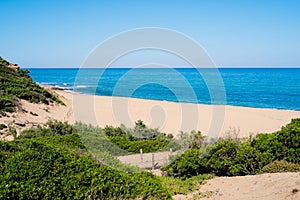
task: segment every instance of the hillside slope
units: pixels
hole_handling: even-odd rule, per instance
[[[6,111],[11,112],[15,111],[19,99],[23,99],[32,102],[37,103],[41,102],[47,104],[55,102],[62,104],[64,103],[54,95],[48,91],[36,84],[29,75],[29,70],[24,70],[18,69],[17,65],[11,64],[7,61],[0,57],[0,111]]]
[[[0,57],[0,138],[4,138],[9,140],[13,139],[12,135],[16,135],[23,129],[31,127],[41,123],[45,123],[55,113],[60,110],[61,110],[63,114],[60,113],[61,116],[67,116],[68,108],[64,106],[64,102],[53,93],[40,86],[32,80],[29,74],[29,71],[20,69],[18,65],[12,64]],[[64,120],[58,117],[57,120]]]

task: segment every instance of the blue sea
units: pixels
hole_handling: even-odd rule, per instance
[[[44,69],[30,68],[30,74],[35,81],[42,85],[47,85],[65,88],[77,92],[107,96],[123,96],[148,99],[205,104],[220,104],[251,107],[296,110],[300,110],[300,68],[228,68],[210,69],[178,68],[174,69],[160,68],[133,68],[135,69],[123,68],[93,69],[63,68],[50,68]],[[218,97],[219,92],[221,97]],[[224,92],[225,98],[222,95]]]

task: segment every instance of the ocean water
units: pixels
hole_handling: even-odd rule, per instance
[[[139,98],[191,103],[210,104],[220,104],[251,107],[296,110],[300,110],[300,68],[234,68],[208,69],[201,69],[199,74],[198,69],[190,68],[171,69],[145,68],[134,69],[122,68],[94,69],[61,68],[41,69],[31,68],[29,73],[35,81],[42,85],[47,85],[65,88],[70,90],[87,94],[91,94],[109,96],[123,96]],[[226,98],[222,97],[223,91]]]

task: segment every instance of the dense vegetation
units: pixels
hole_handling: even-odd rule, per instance
[[[76,123],[75,126],[70,125],[66,122],[52,121],[48,121],[44,127],[40,126],[22,131],[18,138],[19,139],[31,138],[38,137],[46,136],[65,135],[75,133],[79,134],[87,146],[95,146],[99,147],[101,151],[106,151],[115,155],[121,155],[133,153],[139,153],[141,148],[144,153],[167,150],[171,148],[174,150],[180,149],[180,144],[176,143],[172,135],[167,135],[158,131],[159,130],[148,128],[142,121],[138,120],[134,128],[128,128],[123,125],[119,127],[106,126],[105,128],[94,127],[92,126],[80,123]],[[89,145],[87,140],[91,140],[93,144]]]
[[[78,133],[79,133],[83,140],[85,140],[85,136],[90,136],[94,134],[98,139],[93,138],[93,144],[97,140],[99,144],[101,143],[102,145],[96,145],[103,147],[102,151],[106,151],[111,153],[114,155],[121,155],[133,153],[140,153],[140,149],[142,149],[144,153],[169,150],[171,147],[173,150],[177,150],[181,148],[180,144],[175,141],[172,135],[167,135],[158,131],[157,129],[152,129],[147,127],[142,121],[138,120],[135,124],[135,128],[128,128],[123,125],[117,127],[107,126],[103,129],[86,125],[79,123],[76,124],[76,129]],[[88,135],[85,133],[89,133]]]
[[[39,125],[36,127],[31,128],[23,130],[17,138],[18,139],[34,138],[38,137],[49,136],[59,136],[71,134],[76,133],[76,130],[75,126],[71,125],[66,122],[56,121],[49,121],[43,126]]]
[[[103,129],[79,123],[74,126],[64,122],[54,121],[49,121],[45,126],[41,126],[24,130],[13,142],[0,142],[0,173],[4,175],[0,179],[0,198],[23,199],[49,199],[53,198],[62,199],[133,199],[137,198],[146,199],[150,198],[159,199],[169,199],[170,195],[179,194],[185,194],[198,188],[203,181],[214,176],[212,175],[201,175],[186,179],[170,177],[157,177],[138,168],[123,164],[116,158],[112,155],[121,155],[126,154],[128,149],[124,150],[111,142],[110,137],[119,137],[120,140],[145,142],[150,141],[156,138],[159,141],[169,141],[172,137],[160,133],[156,130],[147,128],[142,121],[136,122],[136,126],[132,129],[122,126],[117,128],[113,127],[107,127]],[[134,130],[140,134],[134,136]],[[119,152],[113,152],[116,148]],[[128,148],[134,148],[129,145]]]
[[[49,199],[53,198],[62,199],[68,198],[83,199],[129,199],[141,198],[168,199],[175,194],[185,194],[198,188],[203,181],[216,175],[242,175],[269,172],[300,171],[299,163],[300,151],[300,119],[295,119],[279,131],[271,134],[260,134],[253,138],[245,139],[220,139],[214,143],[208,143],[200,132],[194,132],[192,139],[184,135],[181,136],[191,140],[190,147],[185,153],[163,168],[171,176],[157,177],[138,168],[123,164],[114,156],[128,154],[128,149],[134,149],[134,141],[145,142],[145,146],[151,150],[148,142],[155,139],[160,142],[171,141],[172,137],[161,133],[154,129],[148,128],[139,120],[134,128],[118,127],[110,127],[100,128],[78,123],[74,126],[68,124],[64,122],[49,121],[44,127],[40,126],[23,131],[15,141],[9,142],[0,142],[0,173],[4,175],[0,177],[0,198],[15,199]],[[110,138],[117,138],[130,146],[121,145]]]
[[[9,62],[0,57],[0,112],[2,111],[9,112],[13,112],[18,104],[18,99],[23,99],[32,102],[36,103],[41,102],[47,104],[53,102],[57,102],[63,104],[63,102],[54,95],[38,85],[34,82],[29,75],[29,70],[15,70],[8,67]]]
[[[195,176],[194,176],[187,178],[181,178],[169,176],[161,176],[157,178],[161,181],[163,187],[164,187],[168,190],[171,195],[182,194],[187,194],[198,189],[199,189],[200,185],[204,183],[205,180],[213,178],[215,176],[212,174],[203,174]]]
[[[68,132],[57,132],[52,136],[44,136],[27,139],[21,139],[10,142],[0,142],[0,176],[0,199],[78,199],[105,199],[152,198],[166,199],[170,198],[168,191],[162,187],[160,180],[150,173],[143,172],[130,174],[118,171],[103,165],[88,152],[78,135],[67,131]]]
[[[204,137],[202,137],[202,141],[188,150],[179,158],[170,164],[162,168],[171,175],[184,176],[188,177],[200,174],[209,173],[213,173],[220,176],[229,176],[254,174],[262,172],[289,171],[295,171],[299,170],[300,156],[300,119],[293,119],[291,123],[282,128],[280,131],[270,134],[258,134],[256,137],[247,139],[220,139],[215,143],[206,143]]]

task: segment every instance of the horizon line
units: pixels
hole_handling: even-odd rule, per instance
[[[300,66],[222,66],[218,67],[197,67],[199,68],[193,67],[106,67],[108,68],[102,67],[21,67],[21,69],[136,69],[134,68],[139,69],[277,69],[299,69],[300,67]]]

